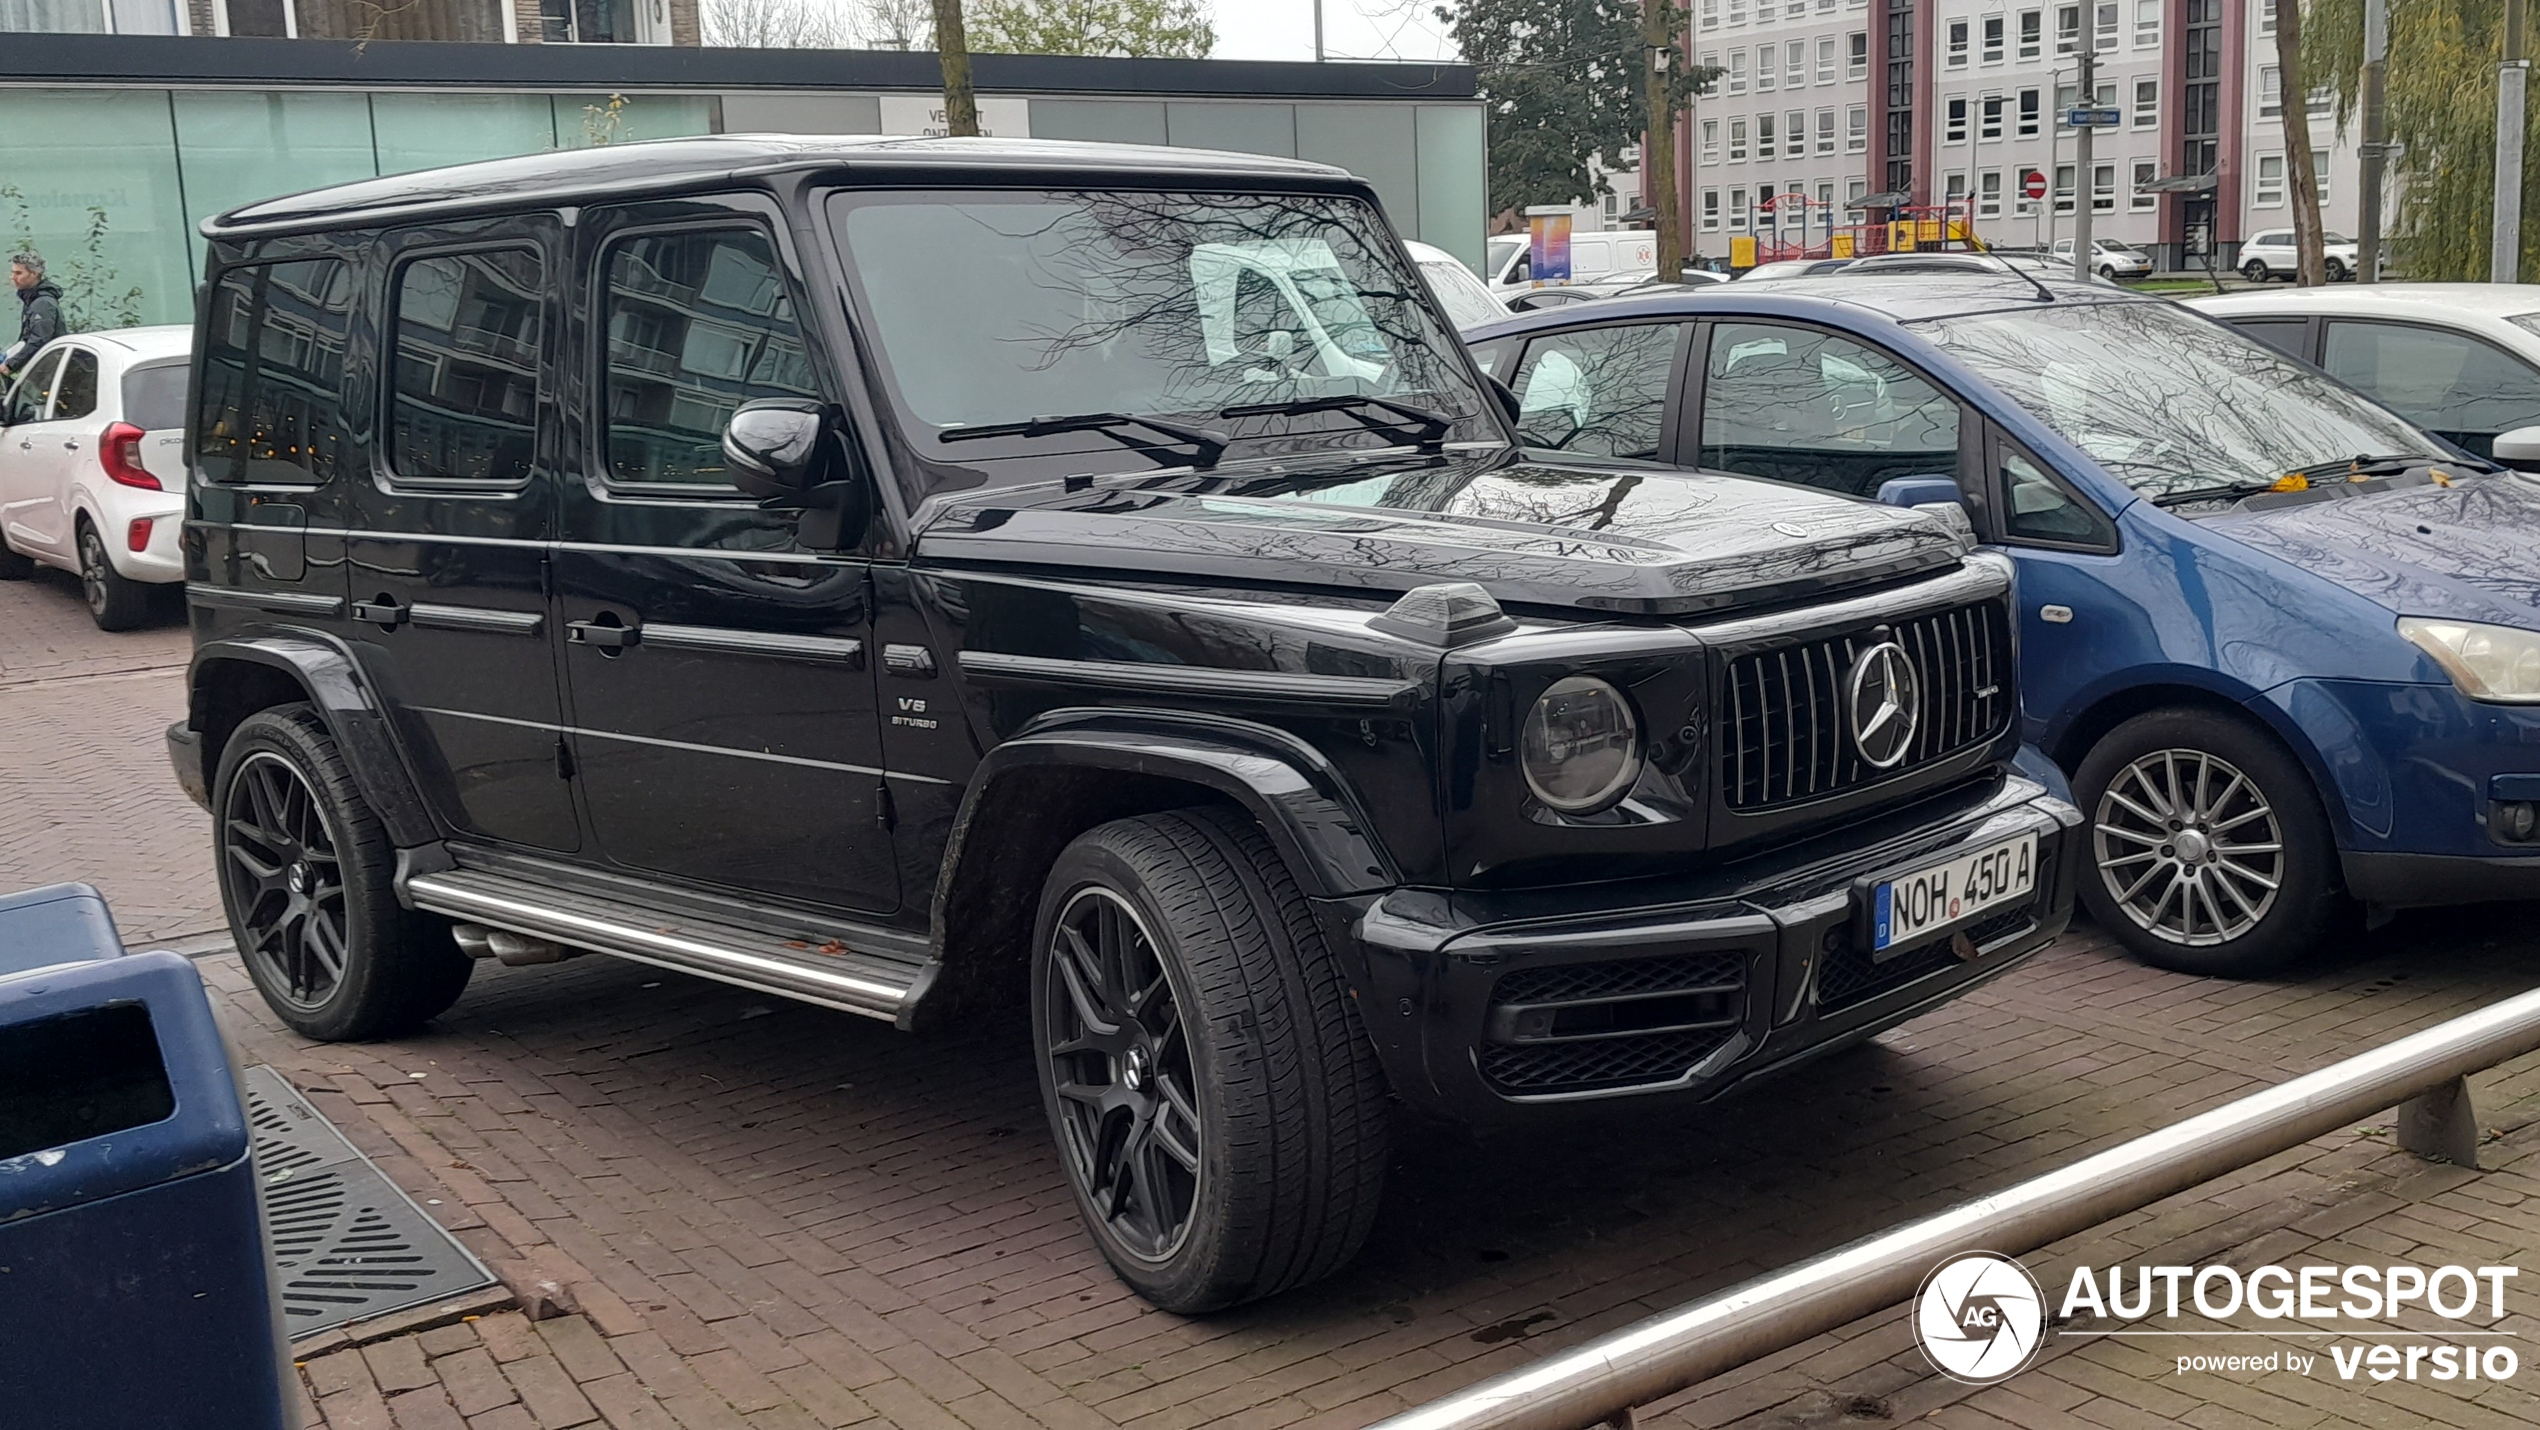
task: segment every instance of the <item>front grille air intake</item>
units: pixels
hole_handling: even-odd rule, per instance
[[[1990,741],[2016,716],[2007,611],[1998,603],[1984,602],[1894,622],[1891,637],[1911,658],[1918,677],[1917,727],[1905,757],[1885,770],[1864,759],[1853,737],[1847,705],[1849,677],[1858,655],[1876,643],[1870,628],[1737,657],[1728,668],[1724,687],[1720,776],[1727,807],[1736,812],[1757,812],[1843,793]]]
[[[1479,1062],[1485,1077],[1506,1093],[1542,1095],[1674,1081],[1735,1036],[1746,1015],[1746,956],[1740,952],[1552,965],[1519,970],[1502,977],[1492,989]]]

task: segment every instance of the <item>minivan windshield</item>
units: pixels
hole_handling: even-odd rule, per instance
[[[1303,195],[1015,191],[843,193],[834,202],[857,301],[909,436],[930,461],[966,465],[946,486],[1043,476],[1029,460],[1011,473],[968,468],[1016,466],[1005,459],[1107,450],[1081,433],[1008,436],[941,447],[957,429],[1100,413],[1159,418],[1224,433],[1236,442],[1227,460],[1243,459],[1248,439],[1312,436],[1318,448],[1399,442],[1342,410],[1228,416],[1226,409],[1355,397],[1379,398],[1456,420],[1458,439],[1497,439],[1454,333],[1435,315],[1421,284],[1371,207],[1344,197]]]
[[[2253,338],[2159,299],[2101,303],[2062,302],[2014,310],[1922,320],[1913,326],[2136,490],[2155,500],[2211,491],[2260,488],[2290,472],[2359,456],[2446,458],[2433,439],[2323,375]]]

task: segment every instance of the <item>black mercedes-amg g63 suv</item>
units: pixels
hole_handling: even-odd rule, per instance
[[[1693,325],[1529,384],[1570,414],[1563,452],[1517,450],[1507,394],[1462,349],[1364,182],[1329,167],[1224,154],[1027,142],[714,137],[540,155],[352,184],[249,206],[210,221],[189,443],[190,712],[168,736],[179,779],[214,812],[221,893],[245,964],[279,1016],[313,1039],[384,1037],[445,1010],[480,957],[522,964],[596,950],[923,1030],[1000,999],[1024,1000],[1057,1153],[1104,1254],[1150,1300],[1193,1312],[1279,1291],[1340,1266],[1367,1232],[1383,1178],[1392,1101],[1471,1121],[1626,1099],[1699,1099],[1890,1026],[2005,971],[2067,924],[2076,811],[2020,771],[2010,571],[1932,515],[1610,456],[1699,361]],[[1846,434],[1915,473],[1931,459],[1870,394]]]

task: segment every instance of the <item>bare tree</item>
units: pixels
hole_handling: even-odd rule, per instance
[[[932,0],[851,0],[849,21],[856,43],[863,47],[906,51],[931,48],[934,43],[934,8]]]
[[[835,7],[826,0],[702,0],[700,7],[701,39],[706,46],[757,48],[841,48],[853,42]]]
[[[2284,139],[2286,178],[2292,204],[2297,257],[2296,274],[2298,286],[2317,286],[2325,282],[2324,237],[2310,129],[2309,98],[2311,87],[2302,51],[2303,0],[2276,0],[2276,46],[2279,76],[2280,120]]]
[[[933,11],[945,100],[946,132],[955,137],[976,137],[980,132],[971,74],[971,60],[966,33],[962,0],[933,0]]]

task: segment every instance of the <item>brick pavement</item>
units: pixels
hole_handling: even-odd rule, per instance
[[[271,1063],[510,1282],[563,1314],[533,1324],[509,1313],[312,1358],[313,1423],[339,1430],[807,1426],[1354,1426],[1648,1313],[2045,1168],[2540,980],[2529,908],[2409,917],[2293,980],[2232,984],[2158,974],[2078,935],[1997,985],[1750,1098],[1713,1108],[1491,1141],[1407,1128],[1384,1212],[1367,1252],[1339,1278],[1263,1305],[1195,1322],[1150,1310],[1119,1287],[1080,1232],[1051,1160],[1017,1022],[915,1040],[876,1024],[596,957],[535,969],[486,968],[458,1006],[417,1037],[364,1047],[306,1045],[278,1028],[226,952],[201,959],[226,1024],[250,1060]],[[2540,1424],[2523,1380],[2470,1395],[2418,1387],[2185,1381],[2129,1341],[2073,1339],[2009,1385],[1973,1394],[1928,1374],[1894,1311],[1722,1377],[1651,1418],[1670,1426],[1872,1424],[1921,1416],[1955,1427]],[[2473,1174],[2416,1163],[2369,1130],[2341,1132],[2031,1259],[2051,1285],[2072,1260],[2160,1246],[2165,1259],[2378,1255],[2474,1247],[2513,1260],[2540,1229],[2540,1059],[2478,1081],[2501,1170]],[[75,730],[99,748],[44,770],[88,822],[22,814],[33,772],[0,789],[0,882],[84,874],[114,892],[128,928],[211,909],[201,858],[181,850],[189,809],[162,771],[156,731],[174,681],[101,669],[128,657],[94,634],[63,642],[36,679],[15,643],[0,655],[0,747],[23,752]],[[34,587],[0,588],[0,632],[14,632]]]

